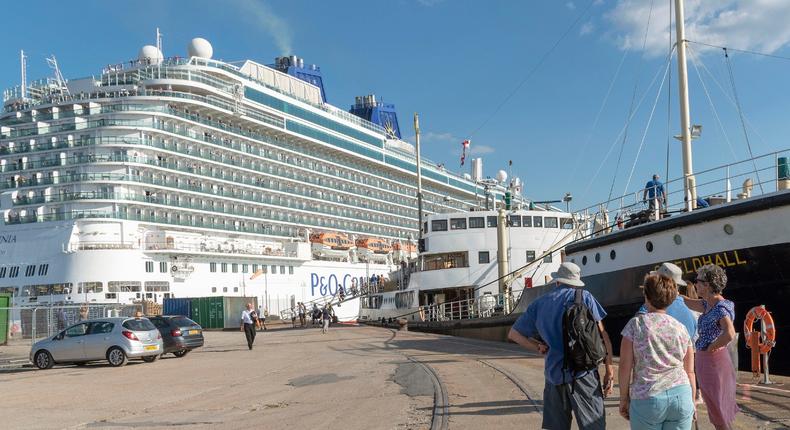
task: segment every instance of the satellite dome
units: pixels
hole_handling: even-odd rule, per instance
[[[138,56],[138,60],[145,63],[157,65],[163,61],[163,55],[161,51],[156,47],[151,45],[144,45],[140,50]]]
[[[202,38],[193,38],[188,45],[187,50],[188,57],[197,57],[209,59],[213,56],[213,47],[206,39]]]
[[[469,173],[464,173],[463,175],[464,179],[469,180],[471,180],[472,177],[471,176]]]
[[[506,181],[508,176],[506,171],[504,170],[499,170],[496,176],[497,182],[498,180],[501,184],[502,183]]]

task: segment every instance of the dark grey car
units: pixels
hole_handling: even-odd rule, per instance
[[[164,349],[163,354],[172,353],[177,357],[182,357],[195,348],[202,347],[204,343],[203,330],[199,324],[184,316],[154,316],[148,318],[159,331],[162,337]]]

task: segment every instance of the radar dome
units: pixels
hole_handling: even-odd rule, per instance
[[[144,45],[140,50],[138,56],[138,60],[145,63],[157,65],[163,61],[163,55],[161,51],[155,46],[149,45]]]
[[[464,179],[469,180],[473,179],[472,178],[470,174],[468,173],[464,173],[463,175]]]
[[[193,38],[188,45],[187,52],[189,57],[197,57],[209,59],[213,56],[213,47],[206,39],[202,38]]]
[[[507,179],[508,176],[506,171],[504,170],[499,170],[496,176],[497,181],[501,182],[499,183],[504,183]]]

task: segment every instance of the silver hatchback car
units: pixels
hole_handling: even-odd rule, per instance
[[[140,358],[147,362],[156,361],[163,352],[163,343],[161,335],[154,325],[146,318],[135,318],[121,317],[119,318],[105,318],[86,320],[70,326],[56,335],[35,343],[30,350],[30,359],[38,369],[47,369],[58,363],[70,363],[83,364],[90,361],[107,360],[111,366],[124,366],[130,358]]]

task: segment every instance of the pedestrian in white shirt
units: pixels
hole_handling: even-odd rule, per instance
[[[257,318],[258,320],[257,314],[254,309],[252,303],[247,303],[246,308],[241,314],[241,325],[240,330],[244,332],[247,342],[249,350],[252,350],[256,334],[255,325]]]

